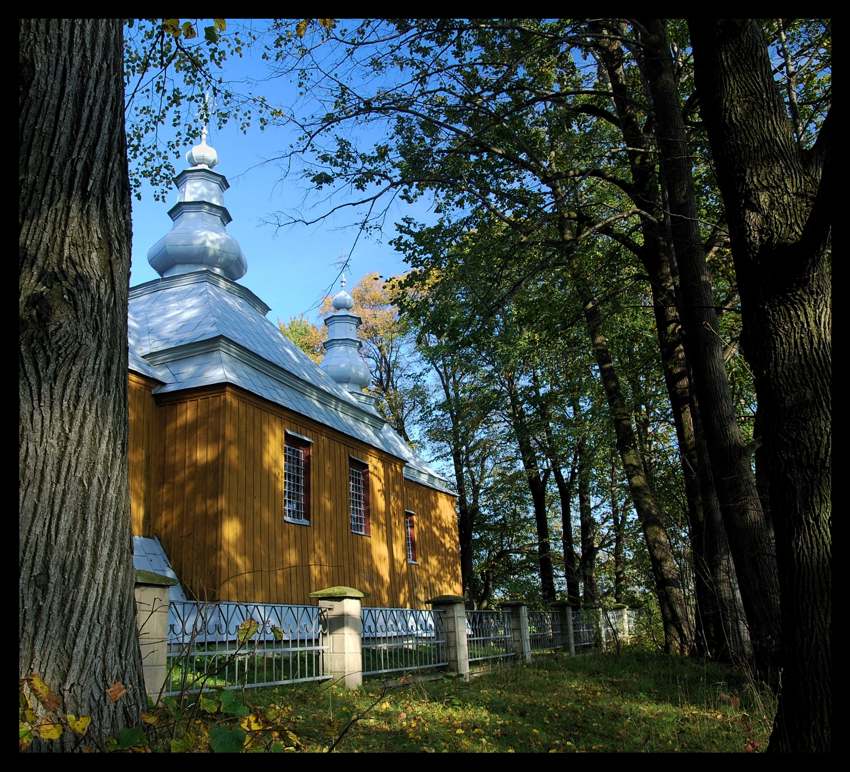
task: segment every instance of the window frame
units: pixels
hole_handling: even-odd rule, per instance
[[[348,473],[348,494],[349,528],[352,534],[360,536],[371,536],[370,483],[369,466],[367,462],[353,456],[349,456]],[[352,495],[352,471],[359,471],[361,475],[362,504],[363,508],[362,514],[364,523],[362,532],[354,529],[354,513],[352,509],[354,502]]]
[[[415,530],[416,526],[416,513],[410,510],[404,510],[404,517],[405,547],[405,553],[408,565],[418,565],[418,559]]]
[[[312,466],[311,461],[313,440],[297,433],[284,430],[283,491],[282,501],[284,522],[309,527],[312,523],[311,498],[311,490]],[[303,518],[294,518],[287,514],[286,481],[286,447],[296,448],[302,451],[302,466],[303,480],[302,491]]]

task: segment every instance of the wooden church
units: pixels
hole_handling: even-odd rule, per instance
[[[323,363],[318,367],[265,317],[270,308],[238,281],[248,268],[238,243],[225,231],[231,217],[224,205],[227,178],[212,170],[219,158],[204,136],[187,155],[188,167],[175,178],[180,200],[168,211],[173,227],[147,254],[160,278],[129,289],[129,468],[136,567],[166,570],[180,581],[171,599],[309,604],[311,591],[342,584],[367,592],[365,605],[422,608],[430,596],[461,593],[455,499],[446,480],[423,462],[377,412],[365,391],[370,373],[360,353],[352,298],[343,288],[333,299]]]

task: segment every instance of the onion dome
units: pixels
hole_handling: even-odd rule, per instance
[[[331,299],[334,311],[323,321],[328,328],[328,338],[323,344],[326,353],[320,367],[335,381],[350,392],[357,393],[369,385],[371,378],[368,366],[360,353],[361,343],[357,336],[357,329],[361,323],[360,317],[350,312],[354,304],[352,296],[345,289],[345,276],[341,281],[342,290]]]
[[[191,167],[182,171],[174,180],[179,192],[179,200],[168,212],[173,222],[171,230],[148,251],[148,262],[163,277],[203,270],[209,270],[235,281],[246,273],[247,264],[237,241],[226,232],[225,227],[233,219],[224,205],[223,194],[229,186],[225,176],[211,170],[219,161],[215,149],[206,144],[206,128],[203,129],[201,143],[192,148],[185,156]]]
[[[206,143],[206,127],[203,128],[202,135],[202,139],[200,144],[195,146],[187,152],[185,157],[187,162],[193,167],[203,166],[202,167],[211,168],[218,164],[218,156],[216,150]]]

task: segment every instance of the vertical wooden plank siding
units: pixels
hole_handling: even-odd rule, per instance
[[[132,534],[140,536],[149,535],[152,500],[152,477],[154,449],[154,429],[153,424],[155,408],[152,390],[154,383],[133,373],[128,374],[128,414],[130,442],[128,448],[128,471],[131,502]]]
[[[403,462],[356,440],[229,385],[153,397],[153,383],[130,375],[130,470],[134,534],[158,536],[186,590],[202,599],[276,603],[312,603],[309,592],[333,585],[350,585],[367,592],[367,605],[425,608],[425,600],[437,594],[461,594],[456,516],[453,497],[403,478]],[[310,526],[283,521],[284,477],[283,451],[286,430],[311,439]],[[349,460],[352,456],[369,464],[371,530],[368,536],[351,533],[349,513]],[[404,521],[405,510],[416,513],[417,564],[407,562]]]

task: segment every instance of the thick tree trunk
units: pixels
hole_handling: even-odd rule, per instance
[[[753,371],[763,431],[760,438],[769,485],[770,517],[774,529],[782,604],[783,674],[779,704],[769,751],[831,751],[831,296],[831,239],[834,165],[832,115],[828,114],[815,145],[808,153],[799,149],[773,78],[767,46],[758,24],[751,20],[702,20],[690,24],[695,63],[695,79],[727,214],[743,316],[743,351]]]
[[[622,393],[607,341],[602,329],[602,321],[598,306],[585,281],[570,261],[570,275],[583,305],[587,328],[617,438],[617,446],[629,486],[630,494],[643,531],[653,572],[665,633],[665,648],[669,653],[688,654],[693,644],[693,628],[683,591],[681,579],[667,532],[663,522],[663,516],[647,478],[628,408]]]
[[[716,312],[697,223],[697,213],[687,143],[663,21],[649,18],[643,21],[644,67],[652,97],[661,163],[672,219],[671,226],[681,284],[682,305],[690,364],[693,370],[715,485],[749,623],[757,671],[768,681],[775,683],[780,660],[779,588],[772,534],[762,511],[749,454],[736,421],[731,391],[724,365],[721,341],[717,334]]]
[[[701,423],[701,415],[696,402],[692,410],[700,467],[700,482],[704,516],[700,538],[703,542],[702,559],[698,561],[694,552],[695,571],[704,578],[703,591],[709,594],[711,599],[701,607],[708,613],[703,625],[707,632],[706,639],[710,649],[706,654],[713,658],[739,663],[749,662],[752,657],[752,650],[743,603],[740,594],[732,556],[722,519],[722,515],[711,473],[711,467]]]
[[[102,739],[137,721],[146,702],[136,627],[128,473],[127,326],[131,223],[124,125],[121,21],[25,19],[19,21],[19,174],[20,196],[19,267],[19,487],[19,673],[22,678],[38,673],[61,700],[61,712],[93,717],[87,736]],[[59,741],[40,744],[39,749],[68,750],[78,746],[68,730]],[[113,704],[106,692],[117,680],[128,692]]]

